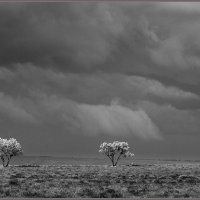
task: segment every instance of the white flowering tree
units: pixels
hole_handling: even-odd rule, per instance
[[[21,155],[23,153],[21,145],[17,142],[17,140],[13,138],[8,139],[4,139],[0,138],[0,157],[3,163],[3,166],[6,167],[8,166],[10,161],[13,156]]]
[[[124,157],[125,158],[129,157],[133,157],[134,155],[133,153],[129,152],[129,147],[127,142],[121,142],[115,141],[113,143],[109,143],[103,142],[100,146],[100,150],[98,151],[106,155],[111,161],[113,166],[116,166],[119,160]]]

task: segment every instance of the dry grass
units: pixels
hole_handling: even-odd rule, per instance
[[[7,168],[0,168],[0,197],[82,197],[89,197],[93,198],[100,197],[106,198],[131,197],[160,197],[158,198],[167,197],[200,197],[200,164],[189,164],[159,164],[149,165],[127,166],[119,166],[115,167],[105,166],[35,166],[11,166]]]

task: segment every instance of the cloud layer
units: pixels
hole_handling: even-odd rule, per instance
[[[146,148],[152,150],[157,147],[154,142],[160,147],[154,151],[161,151],[163,145],[172,145],[173,151],[177,150],[172,141],[185,145],[188,141],[195,141],[199,140],[200,100],[200,70],[199,66],[200,36],[200,11],[198,2],[167,2],[163,3],[157,2],[56,2],[48,3],[1,3],[0,8],[0,41],[1,45],[0,54],[0,125],[2,134],[18,137],[26,144],[30,137],[33,142],[36,136],[40,136],[42,144],[46,144],[46,149],[50,148],[56,140],[59,149],[65,138],[68,143],[65,148],[69,150],[76,144],[77,137],[82,139],[77,143],[86,142],[96,143],[106,139],[114,140],[117,138],[121,140],[129,140],[131,144],[137,145],[141,152]],[[190,144],[188,151],[194,147]],[[39,149],[46,150],[40,145]],[[31,149],[28,144],[26,149]]]
[[[136,136],[140,138],[149,139],[159,139],[160,137],[158,128],[154,124],[148,116],[143,110],[133,110],[129,108],[116,104],[106,105],[99,105],[79,104],[66,99],[63,99],[55,97],[43,97],[39,100],[41,100],[42,107],[48,115],[54,117],[54,121],[59,120],[55,123],[63,122],[64,127],[72,134],[84,134],[94,136],[99,135],[124,136]]]
[[[165,120],[168,112],[170,116],[177,116],[169,108],[165,109],[165,103],[173,104],[185,110],[191,109],[190,103],[196,103],[198,106],[200,101],[199,95],[181,89],[177,87],[167,86],[156,80],[146,78],[139,76],[131,76],[120,74],[108,74],[104,73],[92,74],[81,74],[57,72],[51,69],[43,69],[27,63],[23,65],[19,64],[15,65],[12,70],[3,67],[0,69],[1,79],[3,86],[0,101],[0,113],[13,119],[19,121],[40,124],[44,123],[57,124],[61,127],[67,129],[69,133],[75,133],[93,135],[105,134],[112,135],[134,135],[143,138],[158,138],[162,135],[158,128]],[[187,114],[182,115],[185,111],[177,111],[178,115],[175,121],[182,120],[183,125],[188,121]],[[154,118],[154,113],[148,111],[156,107],[154,110],[158,116],[158,120]],[[154,101],[154,103],[139,104],[146,101],[149,102]],[[8,87],[12,87],[13,90],[8,92]],[[158,122],[156,126],[151,118]],[[163,132],[167,132],[167,128],[163,128]],[[166,114],[162,113],[164,109]]]

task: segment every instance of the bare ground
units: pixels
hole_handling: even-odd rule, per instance
[[[101,165],[91,166],[40,166],[11,166],[7,168],[0,168],[0,197],[82,197],[103,198],[134,197],[143,197],[147,198],[149,197],[153,198],[157,197],[161,198],[168,197],[200,197],[200,163],[175,163],[173,164],[155,164],[149,165],[145,164],[132,166],[120,166],[114,167]]]

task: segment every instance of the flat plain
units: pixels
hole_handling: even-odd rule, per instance
[[[61,197],[70,198],[76,197],[107,198],[139,197],[143,198],[174,198],[178,197],[182,198],[189,197],[200,197],[200,162],[174,162],[176,161],[167,163],[163,162],[157,163],[144,163],[124,164],[113,167],[109,165],[79,165],[38,165],[34,164],[26,165],[12,165],[6,168],[0,167],[0,197],[51,197],[57,198]]]

